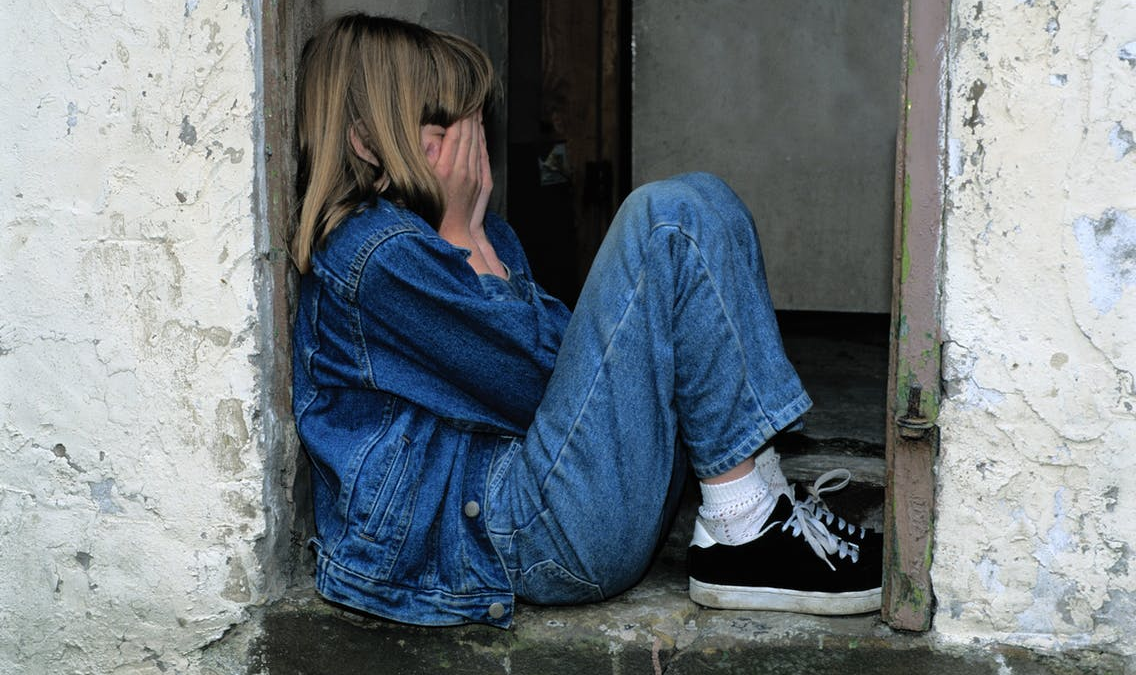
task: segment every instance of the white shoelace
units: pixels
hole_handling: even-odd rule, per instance
[[[858,562],[859,554],[859,546],[838,537],[828,530],[824,523],[815,516],[810,508],[802,502],[795,502],[793,506],[793,514],[782,526],[782,530],[791,529],[793,536],[801,536],[810,546],[816,555],[828,565],[834,571],[835,567],[829,559],[830,555],[836,555],[841,559],[848,557],[854,562]]]
[[[836,469],[821,475],[807,491],[810,497],[803,501],[793,500],[793,513],[785,522],[776,521],[766,526],[758,536],[780,524],[783,531],[790,530],[793,536],[799,536],[807,542],[817,556],[822,560],[835,572],[835,567],[829,559],[830,555],[837,555],[839,559],[850,558],[855,564],[859,558],[859,547],[855,544],[838,537],[829,530],[824,519],[830,524],[836,516],[825,508],[820,494],[841,489],[849,483],[851,475],[847,469]],[[859,528],[839,518],[839,530],[847,530],[853,535]],[[834,486],[825,485],[835,478],[842,478],[841,482]],[[864,536],[861,528],[860,537]]]
[[[866,536],[866,528],[846,521],[829,510],[821,496],[823,493],[836,491],[842,489],[848,485],[851,479],[851,471],[841,468],[829,471],[817,478],[813,485],[806,487],[808,497],[801,503],[812,512],[813,516],[831,526],[835,521],[837,529],[841,534],[862,539]],[[839,483],[835,485],[826,485],[835,479],[839,479]]]

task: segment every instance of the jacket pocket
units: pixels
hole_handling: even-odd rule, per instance
[[[367,562],[360,561],[375,578],[389,579],[411,526],[417,491],[417,464],[410,440],[406,435],[399,435],[389,444],[381,444],[373,450],[363,464],[357,484],[349,530],[358,527],[358,537],[374,545],[368,546]]]

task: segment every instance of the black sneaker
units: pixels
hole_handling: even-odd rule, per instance
[[[866,536],[854,542],[838,537],[801,502],[795,502],[786,495],[782,495],[763,533],[753,541],[737,546],[720,545],[712,539],[697,519],[693,540],[688,550],[688,568],[691,599],[704,606],[726,609],[771,610],[826,615],[857,614],[878,611],[881,605],[882,559],[882,536]]]

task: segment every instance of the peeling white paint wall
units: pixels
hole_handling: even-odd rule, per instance
[[[262,593],[263,580],[253,546],[264,533],[262,450],[258,442],[257,303],[254,284],[256,70],[254,38],[259,12],[255,3],[194,0],[185,3],[48,1],[4,4],[0,35],[6,57],[0,76],[0,513],[0,673],[173,673],[192,668],[195,650],[222,635]]]
[[[964,640],[975,637],[1049,648],[1092,646],[1136,656],[1136,517],[1136,167],[1136,3],[1124,0],[999,2],[967,0],[954,3],[950,68],[944,304],[946,402],[943,407],[933,577],[939,606],[934,626],[942,636]]]

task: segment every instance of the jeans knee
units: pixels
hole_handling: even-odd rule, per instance
[[[690,187],[708,202],[720,209],[741,211],[747,221],[751,219],[748,209],[734,190],[726,181],[716,174],[705,172],[695,172],[676,176],[674,180],[679,180]]]
[[[619,218],[625,220],[636,220],[643,221],[650,226],[667,223],[678,224],[688,221],[694,216],[706,213],[710,206],[709,193],[699,185],[700,181],[695,179],[693,174],[685,174],[643,184],[632,191],[624,201]]]
[[[732,194],[733,191],[725,180],[716,174],[708,172],[690,172],[674,176],[674,180],[680,181],[690,185],[701,192],[706,193],[718,193],[724,191],[728,191]]]
[[[623,205],[627,210],[621,217],[633,220],[644,219],[653,227],[660,224],[675,224],[697,239],[707,234],[714,236],[730,232],[732,237],[748,237],[757,235],[752,215],[742,200],[723,179],[712,173],[696,172],[678,175],[642,185],[630,194]]]
[[[740,211],[747,220],[751,220],[748,209],[737,194],[725,180],[715,174],[706,172],[692,172],[677,175],[642,185],[629,195],[628,200],[636,199],[652,203],[659,203],[675,205],[684,205],[698,209],[712,208],[721,212]]]

